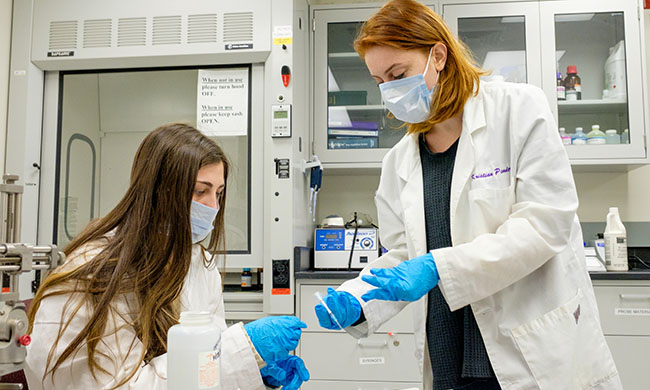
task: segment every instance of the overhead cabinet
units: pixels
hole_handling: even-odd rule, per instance
[[[618,165],[647,163],[647,101],[642,10],[639,0],[543,1],[470,2],[472,1],[442,1],[433,9],[440,13],[455,34],[471,49],[478,65],[492,72],[486,79],[532,84],[543,88],[557,122],[558,132],[562,128],[566,134],[567,152],[573,165]],[[334,167],[378,167],[384,155],[406,133],[404,124],[390,115],[383,105],[378,87],[352,45],[362,23],[379,10],[377,6],[347,8],[340,6],[317,6],[311,10],[314,24],[312,35],[314,152],[327,165]],[[600,130],[587,140],[575,134],[580,127],[587,138],[595,124]],[[576,71],[580,82],[566,71]]]
[[[461,4],[454,2],[443,2],[442,9],[444,18],[454,32],[473,51],[477,64],[493,72],[488,78],[537,85],[544,90],[558,125],[567,135],[567,151],[573,164],[630,164],[646,162],[647,103],[643,42],[643,26],[640,4],[637,0],[610,1],[596,0],[591,1],[567,0],[556,1]],[[580,128],[587,137],[595,125],[600,129],[585,140],[576,129]]]

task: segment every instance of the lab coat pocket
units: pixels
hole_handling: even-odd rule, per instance
[[[578,289],[577,294],[566,303],[530,322],[511,330],[514,339],[529,367],[540,389],[586,389],[617,372],[613,366],[605,369],[602,360],[607,355],[603,353],[607,348],[604,338],[597,325],[599,320],[592,318],[593,312],[587,307],[588,303],[583,297],[582,291]]]
[[[469,209],[472,222],[472,229],[477,229],[473,233],[476,235],[486,233],[494,233],[501,224],[507,219],[511,212],[512,205],[514,204],[515,198],[514,186],[513,185],[503,188],[477,188],[473,189],[468,192]]]

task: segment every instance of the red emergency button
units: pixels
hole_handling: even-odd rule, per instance
[[[286,87],[288,87],[290,80],[291,73],[290,69],[287,65],[283,65],[285,66],[282,66],[281,71],[283,85]]]
[[[28,335],[26,334],[22,336],[18,340],[20,344],[24,346],[28,346],[31,342],[31,337]]]

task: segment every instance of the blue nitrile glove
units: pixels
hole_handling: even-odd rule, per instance
[[[395,301],[416,301],[426,294],[437,285],[439,278],[438,272],[433,257],[430,253],[423,255],[404,262],[392,268],[370,269],[371,275],[363,275],[362,280],[378,288],[366,292],[362,297],[366,302],[375,299]]]
[[[309,381],[310,375],[304,364],[303,360],[297,356],[291,355],[281,360],[271,362],[261,369],[260,372],[265,383],[271,386],[280,387],[281,385],[283,390],[298,390],[303,382]]]
[[[307,328],[306,324],[293,316],[270,316],[249,323],[244,326],[255,348],[265,362],[269,362],[285,358],[289,352],[295,350],[301,337],[301,328]]]
[[[330,287],[327,290],[328,294],[323,299],[336,318],[340,325],[344,328],[353,324],[361,317],[361,306],[358,300],[352,294],[342,291],[337,291]],[[320,326],[328,329],[332,329],[336,330],[340,329],[339,327],[330,316],[325,307],[320,303],[315,306],[315,310]]]

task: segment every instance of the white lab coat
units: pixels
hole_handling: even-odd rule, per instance
[[[108,322],[105,335],[97,347],[95,356],[110,375],[98,372],[96,381],[91,375],[87,363],[88,359],[86,347],[80,348],[73,358],[65,361],[58,369],[53,379],[49,375],[43,384],[42,379],[51,347],[59,332],[59,326],[63,318],[69,318],[72,305],[66,305],[70,294],[44,299],[35,318],[31,343],[27,348],[25,371],[30,390],[50,390],[79,389],[90,390],[109,389],[131,372],[139,357],[142,346],[132,326],[128,325],[120,316],[135,312],[133,305],[134,300],[124,296],[117,298]],[[256,354],[241,323],[226,328],[221,278],[217,268],[205,269],[199,246],[195,244],[192,249],[192,264],[185,281],[181,297],[181,310],[206,310],[213,313],[215,321],[222,330],[222,348],[221,369],[223,390],[249,389],[262,390],[266,388],[263,384],[256,359]],[[167,354],[151,359],[148,365],[143,363],[133,378],[118,389],[125,390],[167,390],[166,375]],[[81,307],[64,333],[57,349],[57,357],[88,321],[91,311],[86,307]],[[71,267],[95,255],[102,249],[96,245],[86,255],[73,258],[64,267]],[[114,358],[115,363],[108,358]]]
[[[578,201],[570,165],[546,99],[541,90],[530,85],[482,82],[477,96],[469,99],[464,107],[462,126],[451,184],[450,219],[452,246],[431,251],[440,275],[439,287],[452,311],[470,305],[473,311],[495,373],[502,389],[585,389],[616,390],[622,388],[616,368],[601,329],[594,293],[584,260],[582,233],[576,213]],[[427,252],[421,163],[417,136],[405,136],[384,158],[380,183],[375,199],[378,210],[381,242],[390,251],[361,271],[366,275],[370,268],[391,267]],[[405,307],[408,303],[376,300],[367,303],[359,298],[372,287],[358,277],[343,284],[339,289],[351,293],[360,300],[367,322],[347,330],[355,337],[367,336]],[[432,371],[426,344],[427,295],[414,303],[416,355],[423,373],[425,389],[432,389]]]

